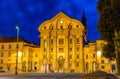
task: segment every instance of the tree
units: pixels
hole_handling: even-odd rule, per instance
[[[117,70],[117,74],[120,74],[120,27],[119,29],[120,25],[120,0],[99,0],[98,3],[97,8],[100,15],[99,21],[98,24],[98,29],[100,33],[102,38],[107,41],[107,45],[104,46],[103,51],[103,55],[108,58],[110,59],[114,59],[116,57]]]

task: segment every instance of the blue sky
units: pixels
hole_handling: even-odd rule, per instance
[[[71,18],[75,18],[76,19],[81,20],[81,18],[83,10],[84,8],[85,15],[87,19],[87,24],[88,30],[87,35],[88,33],[88,39],[91,41],[96,40],[94,39],[100,38],[99,32],[98,32],[97,28],[97,24],[99,16],[99,15],[96,8],[98,0],[0,0],[0,35],[1,37],[10,36],[16,36],[16,27],[15,29],[16,24],[18,24],[20,28],[20,36],[24,38],[26,40],[30,42],[31,41],[36,43],[39,44],[39,35],[38,28],[41,23],[46,20],[50,19],[55,16],[55,15],[61,11],[62,11],[66,14],[70,16]]]

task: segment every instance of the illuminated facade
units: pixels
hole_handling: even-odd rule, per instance
[[[102,51],[103,46],[108,42],[103,41],[105,40],[99,39],[93,42],[90,42],[89,44],[84,47],[84,52],[85,66],[85,71],[86,73],[91,72],[98,70],[107,71],[105,72],[115,73],[116,72],[116,68],[115,63],[116,65],[115,61],[111,61],[103,56]]]
[[[40,25],[38,29],[40,33],[41,39],[40,37],[41,59],[40,57],[41,63],[41,71],[46,72],[73,72],[71,71],[78,72],[84,72],[86,73],[98,70],[101,70],[109,72],[115,71],[115,61],[111,61],[111,63],[109,60],[102,56],[101,51],[102,53],[102,47],[100,46],[104,44],[107,43],[102,40],[97,40],[94,42],[84,46],[83,42],[84,38],[83,40],[85,29],[85,20],[86,20],[83,16],[82,19],[82,23],[79,21],[75,19],[69,17],[65,14],[61,12],[51,19],[44,22]]]
[[[36,65],[38,71],[40,69],[39,62],[40,55],[38,54],[40,54],[39,51],[40,48],[32,44],[30,44],[26,42],[21,38],[19,38],[18,47],[18,72],[24,72],[35,71],[35,67]],[[0,40],[0,70],[5,70],[11,72],[15,72],[16,62],[17,46],[16,37],[4,37],[6,38],[1,37]]]
[[[39,29],[41,38],[40,37],[41,48],[41,52],[43,63],[42,61],[43,66],[42,66],[44,70],[48,71],[47,72],[51,71],[56,72],[68,72],[72,71],[77,72],[84,72],[83,55],[83,37],[85,29],[85,28],[82,23],[75,19],[73,19],[64,14],[65,13],[60,12],[54,17],[50,20],[48,20],[44,22],[40,25],[38,29]],[[49,71],[48,69],[49,67]]]

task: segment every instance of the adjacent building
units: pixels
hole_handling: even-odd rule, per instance
[[[40,48],[39,47],[33,44],[27,42],[20,37],[19,38],[19,42],[16,42],[16,38],[18,37],[0,37],[0,69],[3,70],[11,72],[15,72],[16,64],[16,57],[18,52],[18,62],[17,66],[18,68],[18,72],[24,72],[35,71],[35,66],[36,68],[36,70],[40,70],[39,66],[40,64],[39,65],[40,52],[39,54],[40,50],[39,50]],[[17,48],[18,46],[18,50]]]
[[[93,72],[97,70],[100,70],[112,73],[115,73],[116,69],[115,64],[115,60],[113,60],[113,61],[108,59],[104,57],[102,53],[104,51],[102,50],[103,46],[108,42],[105,42],[105,41],[101,39],[98,39],[92,42],[88,43],[88,45],[85,45],[84,48],[84,52],[85,66],[85,73]]]

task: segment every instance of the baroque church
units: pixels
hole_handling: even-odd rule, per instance
[[[83,45],[84,45],[83,41],[84,41],[83,37],[85,37],[85,35],[86,27],[84,26],[86,21],[86,19],[83,12],[82,20],[81,22],[75,19],[71,18],[62,12],[59,12],[56,16],[51,19],[44,22],[40,25],[38,29],[40,33],[41,38],[40,39],[40,44],[41,55],[42,55],[40,59],[41,59],[41,62],[39,62],[43,65],[41,67],[44,72],[77,72],[84,72],[85,67],[84,64],[84,56]]]

